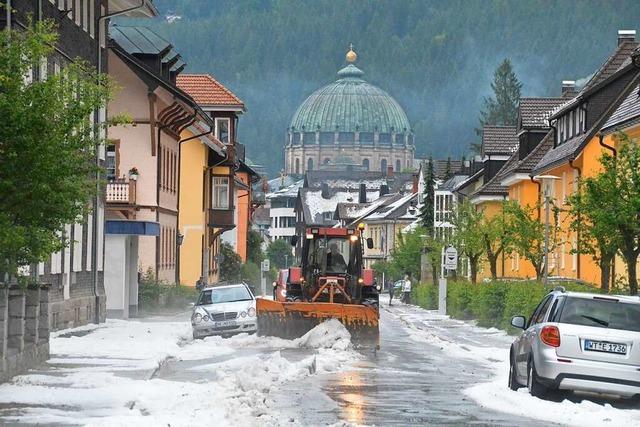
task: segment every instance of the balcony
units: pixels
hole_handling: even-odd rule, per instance
[[[136,181],[123,179],[119,179],[107,183],[106,190],[106,203],[119,204],[134,205],[136,201]]]
[[[209,209],[209,216],[208,225],[213,228],[228,229],[232,229],[235,227],[234,216],[234,210],[232,209],[225,210],[215,209]]]

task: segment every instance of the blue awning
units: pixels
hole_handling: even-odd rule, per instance
[[[131,235],[150,236],[160,236],[160,227],[158,222],[127,220],[106,220],[105,234]]]

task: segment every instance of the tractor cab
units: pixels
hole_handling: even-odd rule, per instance
[[[302,246],[301,261],[301,267],[297,269],[291,269],[286,293],[288,301],[297,301],[328,302],[360,304],[377,306],[378,292],[374,284],[373,271],[363,268],[363,241],[372,246],[371,239],[363,239],[361,230],[349,228],[318,228],[307,228]]]

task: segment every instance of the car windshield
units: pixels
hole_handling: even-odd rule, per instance
[[[234,287],[211,289],[202,291],[199,297],[197,305],[204,305],[252,300],[252,296],[251,295],[245,286],[238,286]]]
[[[568,297],[562,309],[559,322],[564,323],[595,327],[625,330],[640,332],[640,304],[633,304],[611,299],[598,299],[576,298]]]
[[[351,247],[349,239],[341,238],[318,238],[311,245],[308,255],[309,265],[314,266],[319,269],[326,265],[326,272],[331,273],[346,273],[348,264],[350,261]]]

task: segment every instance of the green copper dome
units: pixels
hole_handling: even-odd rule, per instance
[[[327,132],[377,132],[381,134],[389,134],[393,133],[402,134],[411,133],[411,126],[403,109],[390,95],[383,90],[363,80],[364,72],[351,63],[338,72],[338,80],[317,90],[304,101],[297,110],[292,119],[290,127],[290,132],[301,132],[305,133],[318,131],[322,133]]]

